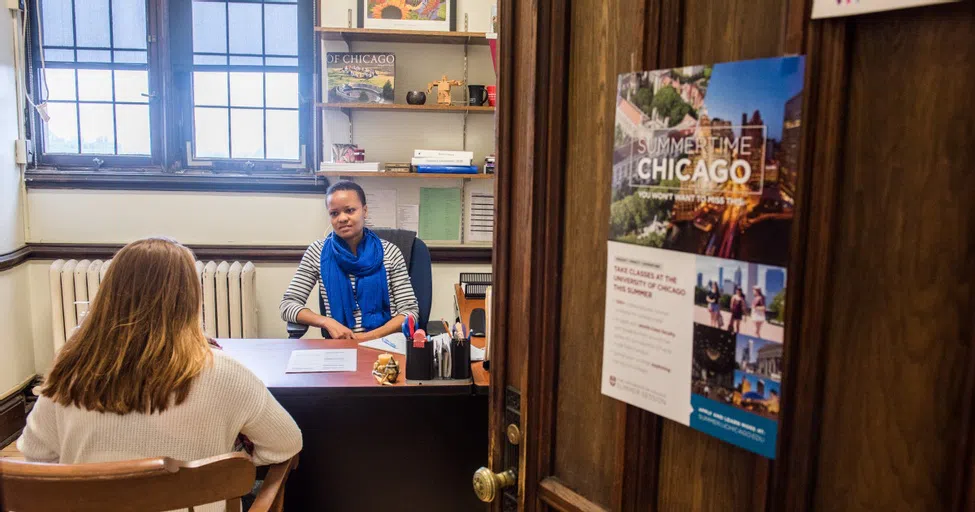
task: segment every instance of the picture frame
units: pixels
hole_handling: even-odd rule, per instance
[[[357,28],[449,32],[456,31],[456,0],[357,0]],[[414,7],[421,9],[429,7],[437,10],[430,15],[431,19],[427,18],[417,19],[416,11],[404,14],[402,6]]]

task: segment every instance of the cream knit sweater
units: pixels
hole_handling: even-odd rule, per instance
[[[72,406],[66,407],[55,403],[46,397],[39,397],[27,420],[27,425],[16,445],[28,461],[75,463],[118,461],[163,456],[184,461],[191,461],[231,452],[238,434],[244,433],[254,444],[253,460],[257,466],[284,461],[300,451],[302,446],[302,435],[295,422],[251,371],[220,350],[213,350],[213,365],[198,375],[185,401],[162,412],[153,414],[133,413],[123,415],[90,411]],[[201,510],[223,510],[223,504],[195,508]]]

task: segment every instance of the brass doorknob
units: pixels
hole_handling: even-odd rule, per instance
[[[484,467],[482,467],[475,472],[473,479],[474,490],[478,498],[484,502],[491,502],[496,499],[502,489],[512,486],[516,483],[517,479],[515,472],[510,469],[500,473],[495,473]]]

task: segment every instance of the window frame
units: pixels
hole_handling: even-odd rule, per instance
[[[314,32],[315,0],[297,0],[298,34],[298,72],[299,102],[298,106],[299,160],[194,159],[187,141],[193,141],[192,74],[193,70],[192,11],[193,0],[145,0],[147,8],[147,55],[151,156],[46,153],[43,122],[38,112],[32,108],[28,120],[28,132],[35,148],[32,169],[63,170],[74,173],[84,171],[102,174],[142,172],[225,174],[248,174],[284,177],[290,175],[298,178],[312,173],[318,149],[315,125],[318,115],[315,97],[316,66],[319,50]],[[29,66],[25,71],[33,98],[38,98],[43,85],[40,69],[40,53],[42,49],[37,28],[41,22],[40,0],[28,0]],[[47,68],[90,69],[126,69],[125,64],[99,63],[47,63]],[[263,66],[250,69],[271,72],[276,68]]]

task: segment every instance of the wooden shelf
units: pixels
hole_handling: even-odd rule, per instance
[[[381,111],[408,112],[456,113],[491,113],[495,112],[495,107],[491,106],[471,106],[461,105],[443,106],[435,104],[427,105],[393,104],[369,103],[317,103],[319,108],[327,110],[344,110]]]
[[[494,174],[486,174],[482,173],[474,174],[442,174],[420,173],[385,172],[365,171],[360,172],[352,171],[317,171],[316,176],[337,177],[348,177],[352,178],[359,177],[398,178],[427,179],[490,179],[494,177]]]
[[[430,44],[457,44],[488,45],[488,40],[484,32],[453,32],[421,31],[378,29],[327,27],[318,26],[314,29],[326,40],[340,40],[348,42],[357,42],[361,41],[380,42],[421,43]]]

